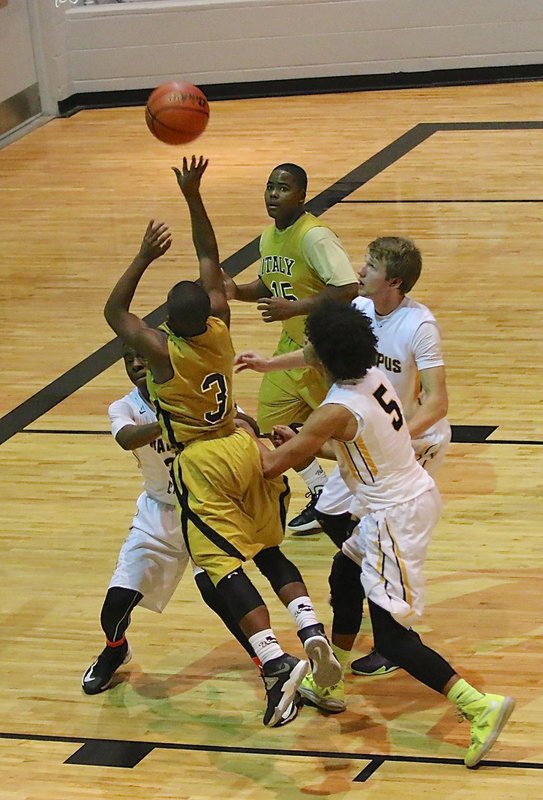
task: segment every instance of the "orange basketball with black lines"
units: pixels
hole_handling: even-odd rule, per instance
[[[152,134],[158,139],[166,144],[177,145],[185,144],[193,141],[202,134],[206,127],[209,119],[209,106],[205,94],[197,87],[190,82],[182,81],[172,81],[160,85],[151,93],[147,101],[145,115],[147,125]]]

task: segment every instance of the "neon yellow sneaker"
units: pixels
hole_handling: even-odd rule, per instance
[[[495,743],[500,733],[507,722],[515,706],[516,702],[514,698],[491,694],[484,694],[481,698],[465,705],[460,711],[461,716],[469,720],[471,724],[471,743],[467,751],[464,761],[467,768],[475,768],[482,759]]]
[[[325,688],[320,687],[316,684],[312,674],[310,672],[303,680],[299,686],[298,691],[304,699],[321,709],[331,713],[340,713],[346,709],[344,682],[345,681],[341,680],[333,686]]]

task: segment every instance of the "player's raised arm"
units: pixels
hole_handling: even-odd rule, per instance
[[[111,292],[104,309],[104,315],[107,322],[114,331],[129,345],[148,359],[153,359],[160,348],[160,334],[129,310],[136,289],[143,275],[152,262],[165,254],[171,245],[171,235],[167,226],[163,223],[151,220],[147,227],[138,253],[130,265],[123,274]]]
[[[186,200],[189,209],[191,220],[193,241],[199,263],[200,279],[202,286],[210,297],[212,314],[221,318],[228,325],[230,320],[230,313],[221,269],[219,261],[219,253],[216,237],[203,202],[200,191],[201,179],[208,165],[208,160],[201,156],[197,159],[193,155],[189,163],[184,156],[181,168],[172,167],[176,175],[178,184]]]

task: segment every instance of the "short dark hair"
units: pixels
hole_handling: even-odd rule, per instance
[[[422,270],[422,259],[420,251],[413,241],[403,237],[391,236],[377,238],[368,245],[368,255],[385,266],[386,277],[389,281],[398,277],[401,281],[399,289],[402,294],[407,294],[413,287],[419,278]]]
[[[197,336],[205,331],[207,319],[211,312],[211,305],[209,296],[202,286],[195,282],[186,280],[178,283],[171,288],[168,294],[167,299],[168,324],[174,334],[183,337]]]
[[[318,357],[328,372],[335,381],[356,380],[363,378],[371,367],[375,366],[377,359],[377,338],[373,332],[370,318],[349,304],[336,300],[326,300],[321,301],[308,316],[306,322],[306,334]]]
[[[305,193],[307,191],[308,181],[308,177],[306,171],[298,165],[291,163],[284,163],[275,167],[272,171],[281,170],[288,172],[294,179],[298,189]]]

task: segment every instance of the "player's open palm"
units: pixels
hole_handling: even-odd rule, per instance
[[[140,248],[140,254],[146,261],[150,262],[164,255],[170,247],[172,243],[171,232],[165,223],[158,222],[151,220],[148,225],[143,238]]]
[[[179,187],[186,198],[199,195],[201,179],[208,165],[208,160],[201,156],[197,159],[193,154],[189,163],[186,157],[183,157],[181,168],[171,167],[176,176]]]

